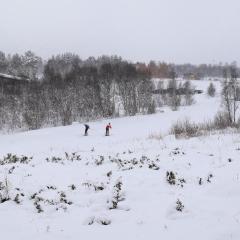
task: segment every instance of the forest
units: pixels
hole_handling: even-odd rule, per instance
[[[9,131],[31,129],[37,129],[48,126],[68,125],[75,121],[81,122],[98,119],[122,116],[132,116],[138,114],[147,114],[156,112],[156,105],[159,106],[166,104],[171,106],[176,110],[181,103],[180,97],[175,94],[169,94],[168,98],[164,97],[159,100],[159,96],[153,96],[153,91],[155,88],[152,78],[167,79],[172,79],[173,81],[169,83],[169,88],[178,87],[174,81],[178,77],[188,80],[209,77],[222,77],[224,70],[229,65],[201,65],[197,66],[189,64],[178,65],[151,61],[148,63],[133,62],[125,60],[117,56],[103,56],[96,58],[92,57],[82,60],[77,54],[67,53],[54,56],[45,61],[30,50],[22,55],[16,54],[10,55],[0,52],[0,73],[21,77],[22,80],[12,82],[13,88],[9,87],[11,80],[1,85],[0,98],[0,129]],[[184,86],[187,90],[184,102],[189,105],[193,102],[190,83],[186,82]],[[158,84],[159,89],[162,84]]]

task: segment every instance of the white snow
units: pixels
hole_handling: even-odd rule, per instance
[[[240,164],[239,160],[240,148],[240,134],[211,135],[188,139],[176,139],[168,133],[172,124],[178,120],[188,118],[196,122],[212,119],[220,106],[220,99],[219,95],[220,83],[215,81],[218,91],[217,97],[209,98],[206,94],[196,95],[196,104],[180,108],[179,111],[172,111],[167,108],[162,112],[152,115],[119,118],[90,123],[89,137],[83,136],[84,126],[79,124],[74,124],[70,126],[51,128],[9,135],[0,135],[0,160],[9,153],[34,157],[28,164],[20,163],[15,163],[0,165],[0,182],[8,182],[11,200],[0,204],[0,213],[1,239],[22,239],[29,240],[56,239],[60,240],[67,239],[113,239],[117,240],[128,239],[135,240],[158,239],[173,240],[177,239],[214,240],[240,239]],[[119,181],[123,183],[119,196],[120,200],[116,209],[112,209],[112,200],[116,199],[117,193],[116,185]],[[166,171],[173,171],[176,175],[176,185],[170,185],[166,180]],[[197,88],[205,91],[210,81],[193,81]],[[104,137],[105,125],[110,121],[113,127],[110,137]],[[179,198],[185,207],[181,213],[176,210],[176,202]],[[43,211],[39,214],[33,202],[39,202]],[[73,161],[66,159],[65,151],[72,157],[72,153],[76,152]],[[63,158],[56,163],[51,161],[53,156]],[[20,203],[18,205],[13,199],[19,194]],[[161,134],[164,138],[160,139],[151,138],[155,135]],[[80,156],[81,160],[76,160],[76,155]],[[203,185],[198,185],[201,177]],[[184,177],[185,183],[179,182]],[[4,190],[0,190],[0,194],[4,194]]]
[[[27,81],[30,79],[20,77],[7,74],[0,73],[0,77],[7,78],[7,79],[22,80],[27,80]]]

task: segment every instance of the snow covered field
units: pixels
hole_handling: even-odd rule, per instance
[[[187,118],[197,122],[202,122],[213,118],[220,107],[220,97],[209,98],[204,94],[195,96],[196,104],[184,107],[174,112],[167,108],[155,115],[128,117],[90,123],[89,137],[83,137],[83,126],[76,123],[67,127],[59,127],[8,135],[0,135],[0,198],[4,199],[7,195],[11,199],[0,204],[0,221],[1,239],[52,239],[117,239],[166,239],[172,240],[176,239],[215,240],[240,239],[240,164],[239,160],[240,148],[240,134],[215,135],[189,139],[176,139],[168,133],[172,124],[178,120]],[[194,85],[206,92],[209,81],[194,81]],[[104,126],[110,121],[113,127],[110,137],[104,137]],[[8,153],[33,157],[32,159],[17,159],[10,155],[4,160]],[[178,199],[184,206],[180,212],[176,210]],[[168,179],[171,171],[176,178]],[[214,82],[219,92],[220,82]]]

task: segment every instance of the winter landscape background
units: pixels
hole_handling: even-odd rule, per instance
[[[0,18],[0,217],[0,239],[48,240],[107,239],[176,240],[182,239],[209,240],[240,240],[240,160],[240,88],[239,15],[240,5],[237,0],[208,1],[176,0],[126,0],[118,1],[46,0],[38,1],[0,0],[1,11]],[[109,122],[111,126],[109,136],[104,135]],[[90,127],[86,135],[84,131],[86,124]]]
[[[187,237],[198,239],[236,239],[240,238],[239,229],[240,214],[239,207],[239,163],[238,158],[240,145],[238,127],[204,130],[198,133],[191,130],[189,136],[184,132],[179,136],[174,133],[172,128],[176,122],[202,124],[214,119],[219,110],[223,108],[222,104],[221,81],[213,81],[205,80],[192,80],[189,84],[204,92],[195,96],[193,105],[181,106],[174,112],[168,105],[157,109],[155,114],[107,119],[90,122],[89,136],[83,136],[84,128],[83,124],[76,122],[69,126],[42,129],[14,134],[4,134],[0,136],[1,174],[1,202],[0,207],[2,215],[1,222],[3,236],[11,240],[17,236],[21,239],[76,239],[76,236],[82,236],[86,239],[94,239],[98,237],[102,239],[144,239],[148,238],[157,239],[161,236],[166,239],[174,239]],[[109,122],[113,123],[110,137],[104,137],[105,125]],[[207,95],[208,86],[212,81],[216,89],[214,97]],[[153,83],[160,82],[157,78]],[[178,84],[183,81],[177,80]]]

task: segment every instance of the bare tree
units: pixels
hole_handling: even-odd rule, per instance
[[[216,90],[216,89],[213,83],[211,82],[208,87],[207,92],[208,96],[213,97],[215,96]]]
[[[239,84],[237,79],[238,75],[235,66],[234,68],[233,66],[228,69],[224,71],[224,74],[225,80],[223,84],[222,95],[223,105],[225,109],[226,113],[227,112],[230,123],[235,124],[236,122],[237,112],[239,108],[240,95],[240,91]]]
[[[169,81],[168,86],[168,92],[169,90],[168,97],[169,105],[170,105],[173,111],[179,110],[178,109],[178,108],[181,104],[181,95],[177,94],[177,83],[175,79],[173,79]]]
[[[182,88],[183,86],[184,94],[184,104],[187,105],[192,105],[194,102],[193,94],[194,90],[194,88],[189,80],[188,80],[184,82]]]

